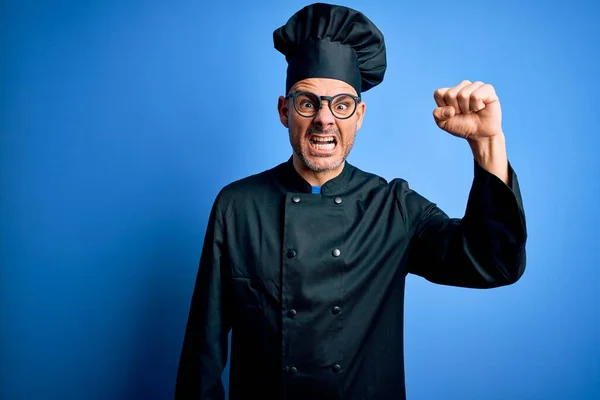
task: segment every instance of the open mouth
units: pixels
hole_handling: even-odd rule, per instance
[[[330,151],[334,149],[337,143],[337,141],[334,136],[313,136],[309,139],[312,148],[321,151]]]

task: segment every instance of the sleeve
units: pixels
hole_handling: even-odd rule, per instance
[[[231,325],[231,307],[230,282],[225,248],[223,215],[217,199],[212,208],[206,232],[191,302],[189,314],[182,347],[177,375],[175,391],[175,399],[214,400],[224,400],[225,396],[222,375],[227,361],[228,349],[228,335]]]
[[[408,272],[418,275],[432,282],[445,285],[474,288],[491,288],[512,284],[519,280],[525,270],[526,260],[525,244],[527,236],[525,216],[517,177],[509,162],[509,185],[505,184],[501,179],[485,170],[475,162],[475,174],[463,219],[450,218],[435,205],[413,191],[405,187],[400,196],[401,207],[405,207],[411,239],[409,250]]]

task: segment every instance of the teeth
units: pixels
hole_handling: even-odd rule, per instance
[[[315,142],[332,142],[335,140],[334,137],[312,137],[311,140]]]
[[[320,144],[313,144],[314,147],[319,150],[333,150],[335,146],[335,144],[333,143],[322,144],[318,143]]]

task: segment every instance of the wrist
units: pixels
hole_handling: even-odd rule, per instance
[[[508,162],[504,135],[502,132],[493,136],[480,138],[467,139],[473,154],[475,161],[483,168],[489,172],[499,177],[503,182],[508,183]]]
[[[488,158],[498,155],[503,155],[505,148],[505,137],[503,133],[501,133],[488,137],[472,138],[467,139],[467,140],[472,151],[475,159],[483,161]]]

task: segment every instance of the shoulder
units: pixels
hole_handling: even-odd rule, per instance
[[[272,183],[275,173],[276,167],[233,181],[222,188],[220,192],[220,196],[229,197],[241,194],[248,194],[259,191]]]
[[[350,187],[359,187],[363,190],[370,191],[368,190],[379,189],[388,186],[388,181],[381,176],[371,172],[368,172],[356,166],[349,164],[349,177],[348,181]]]
[[[216,197],[215,202],[216,206],[224,212],[232,207],[233,205],[248,202],[252,202],[265,196],[270,195],[273,191],[278,169],[281,169],[281,164],[270,169],[235,180],[221,188]]]
[[[381,176],[374,173],[364,171],[357,167],[353,167],[354,180],[363,188],[363,193],[372,194],[379,194],[375,197],[380,198],[381,195],[389,200],[387,201],[395,201],[399,209],[404,212],[414,212],[432,205],[434,203],[431,202],[412,187],[406,179],[400,177],[396,177],[389,180]]]
[[[400,195],[412,190],[409,186],[408,182],[405,179],[397,177],[389,180],[375,173],[365,171],[355,166],[352,166],[351,175],[351,180],[354,186],[358,186],[367,191],[375,190],[378,191],[384,191],[392,195]]]

